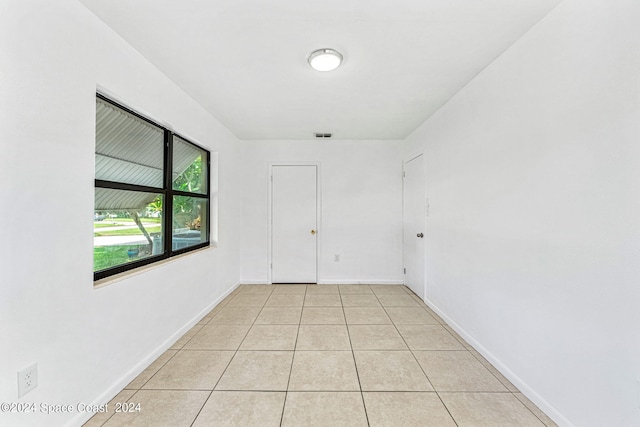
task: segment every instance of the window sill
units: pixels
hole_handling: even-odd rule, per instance
[[[94,280],[93,287],[95,289],[99,289],[110,285],[133,277],[164,266],[172,262],[178,261],[184,257],[204,252],[215,249],[218,246],[212,242],[209,246],[195,250],[156,262],[131,270],[127,271],[95,281]]]

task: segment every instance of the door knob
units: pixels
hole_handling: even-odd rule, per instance
[[[417,237],[422,238],[424,237],[424,234],[423,233],[419,233],[418,232]]]
[[[315,230],[311,230],[311,234],[316,234],[316,231]]]

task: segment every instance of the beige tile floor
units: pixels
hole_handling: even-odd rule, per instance
[[[404,286],[356,285],[244,285],[239,287],[119,393],[113,401],[140,404],[140,412],[96,414],[85,426],[465,426],[556,426],[553,422],[523,395],[503,376]]]

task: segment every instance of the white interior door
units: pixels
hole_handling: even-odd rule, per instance
[[[317,283],[317,165],[295,165],[277,166],[273,165],[272,170],[272,205],[271,266],[272,272],[271,279],[272,283]]]
[[[403,254],[405,269],[405,284],[424,300],[425,294],[425,247],[426,215],[425,176],[423,155],[421,155],[405,163],[404,170],[403,202],[404,206],[403,212],[404,234]]]

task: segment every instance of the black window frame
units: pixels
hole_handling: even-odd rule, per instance
[[[163,188],[95,179],[95,188],[100,188],[162,194],[163,198],[162,220],[163,240],[163,254],[154,255],[106,269],[94,272],[94,282],[121,273],[135,269],[209,246],[211,245],[211,152],[205,148],[180,134],[166,127],[99,93],[95,93],[97,98],[138,118],[162,130],[164,137]],[[206,213],[206,241],[175,250],[173,250],[173,196],[182,196],[206,199],[207,206]],[[172,175],[173,171],[173,144],[174,136],[206,153],[206,192],[188,192],[173,189]]]

